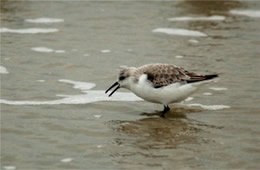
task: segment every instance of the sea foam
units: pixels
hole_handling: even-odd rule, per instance
[[[253,18],[260,17],[260,10],[231,10],[230,13],[234,15],[242,15],[250,17],[255,17]]]
[[[37,18],[33,19],[27,19],[24,21],[31,23],[35,23],[48,24],[55,23],[64,22],[64,19],[56,18]]]
[[[0,74],[8,74],[9,73],[5,67],[1,66],[0,67]]]
[[[70,104],[84,104],[97,102],[102,101],[141,101],[143,100],[132,93],[128,92],[119,92],[115,93],[112,97],[108,97],[108,96],[104,91],[106,90],[90,90],[96,86],[97,85],[93,83],[76,81],[64,79],[60,79],[59,82],[73,85],[73,88],[81,90],[81,91],[86,94],[74,95],[66,95],[60,94],[56,96],[62,97],[61,99],[45,101],[41,101],[15,100],[10,100],[0,99],[0,103],[4,104],[13,105],[51,105]]]
[[[223,91],[228,89],[224,87],[223,87],[210,87],[209,89],[217,91]]]
[[[0,29],[0,33],[12,33],[27,34],[32,34],[45,33],[49,33],[58,32],[59,30],[55,28],[33,28],[17,29],[12,29],[3,27],[1,28]]]
[[[224,16],[220,16],[214,15],[216,16],[201,17],[191,17],[187,16],[181,17],[176,17],[170,18],[167,20],[172,21],[221,21],[225,20],[225,17]]]
[[[198,106],[204,109],[209,110],[219,110],[231,108],[230,106],[224,105],[205,105],[197,103],[193,103],[195,104],[185,104],[188,106]]]
[[[45,47],[34,47],[30,49],[37,52],[44,52],[49,53],[55,51],[53,49]]]
[[[33,51],[47,53],[55,52],[56,53],[64,53],[67,51],[63,50],[56,50],[46,47],[34,47],[30,49]]]
[[[152,31],[152,32],[157,33],[163,33],[171,35],[187,36],[202,37],[206,37],[207,35],[207,34],[197,31],[184,29],[168,28],[158,28],[153,30]]]

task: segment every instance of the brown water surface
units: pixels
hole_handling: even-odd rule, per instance
[[[260,69],[260,15],[260,3],[256,1],[204,1],[134,2],[114,1],[110,2],[76,1],[13,1],[3,0],[1,4],[1,72],[1,139],[1,168],[6,169],[186,169],[260,169],[260,151]],[[162,106],[142,101],[130,93],[117,93],[110,101],[103,91],[114,82],[120,65],[139,66],[148,63],[169,63],[182,66],[189,70],[204,73],[220,73],[220,80],[209,84],[193,95],[193,99],[182,104],[171,105],[172,109],[164,120],[158,116]],[[152,32],[160,28],[171,28],[197,31],[207,35],[198,37],[188,33],[184,35],[170,35],[165,32]],[[225,19],[206,21],[199,20],[185,21],[169,21],[168,18],[183,17],[207,17],[209,16],[220,16]],[[40,23],[39,18],[48,18],[52,20]]]

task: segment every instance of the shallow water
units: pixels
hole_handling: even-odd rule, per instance
[[[0,65],[1,81],[1,169],[8,169],[181,169],[185,168],[206,169],[259,169],[260,153],[260,91],[259,86],[260,46],[259,19],[260,3],[256,1],[213,1],[133,2],[115,1],[111,2],[61,1],[57,2],[9,1],[1,1],[1,61]],[[172,110],[165,119],[158,117],[163,106],[146,102],[125,90],[120,90],[110,99],[103,92],[114,82],[120,65],[139,66],[148,63],[172,63],[200,73],[220,73],[220,79],[207,85],[182,104],[171,105]]]

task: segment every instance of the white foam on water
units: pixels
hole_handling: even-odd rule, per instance
[[[221,16],[215,15],[214,16],[202,17],[188,17],[190,16],[176,17],[170,18],[167,20],[172,21],[221,21],[225,20],[225,16]]]
[[[82,90],[82,91],[91,89],[95,87],[97,85],[94,83],[84,82],[69,80],[65,79],[61,79],[57,81],[61,82],[66,83],[74,85],[73,88]]]
[[[176,56],[175,57],[175,58],[180,59],[184,58],[182,57],[184,56],[178,55]]]
[[[0,74],[8,74],[9,73],[5,67],[1,66],[0,67]]]
[[[186,102],[189,101],[193,100],[195,98],[193,97],[189,97],[185,99]]]
[[[202,37],[206,37],[207,35],[207,34],[197,31],[184,29],[168,28],[158,28],[153,30],[152,31],[152,32],[157,33],[163,33],[171,35],[187,36]]]
[[[95,147],[100,148],[104,147],[102,146],[104,145],[98,145]]]
[[[0,103],[10,105],[54,105],[61,104],[65,104],[67,103],[62,100],[43,101],[29,101],[23,100],[19,101],[11,100],[0,99]]]
[[[56,53],[64,53],[67,51],[63,50],[56,50],[46,47],[34,47],[30,49],[33,51],[47,53],[55,52]]]
[[[189,39],[191,40],[187,40],[191,43],[192,43],[196,44],[200,42],[199,41],[194,39]]]
[[[47,80],[36,80],[36,82],[42,83],[46,81]]]
[[[101,115],[94,115],[95,118],[101,118],[103,116]]]
[[[14,166],[4,166],[2,167],[6,170],[15,170],[17,168]]]
[[[1,29],[0,27],[0,33],[12,33],[27,34],[32,34],[45,33],[49,33],[58,32],[59,30],[55,28],[33,28],[17,29],[11,29],[2,27]]]
[[[86,57],[90,56],[88,53],[86,53],[84,54],[82,55]]]
[[[110,53],[112,51],[108,49],[103,49],[105,50],[101,50],[101,53]]]
[[[134,94],[130,92],[116,92],[112,97],[108,97],[107,93],[106,95],[105,93],[105,89],[104,91],[102,90],[89,90],[91,91],[86,91],[88,95],[92,96],[94,96],[92,97],[96,99],[96,101],[140,101],[144,100],[138,97]]]
[[[68,163],[72,161],[74,159],[72,158],[65,158],[61,160],[60,161],[64,163]]]
[[[70,97],[70,95],[58,94],[55,95],[58,97]]]
[[[55,51],[53,49],[46,47],[34,47],[30,49],[37,52],[41,52],[48,53]]]
[[[63,50],[56,50],[53,52],[58,53],[65,53],[67,51]]]
[[[97,102],[102,101],[140,101],[144,100],[129,92],[119,92],[115,93],[112,97],[108,97],[108,94],[105,94],[105,90],[89,90],[96,86],[96,84],[87,82],[82,82],[64,79],[60,79],[59,82],[65,83],[73,85],[73,88],[78,89],[79,89],[86,94],[74,95],[68,95],[60,94],[56,96],[62,97],[61,99],[45,101],[37,101],[17,100],[10,100],[0,99],[0,103],[4,104],[13,105],[50,105],[71,104],[84,104]]]
[[[219,110],[231,108],[230,106],[224,105],[205,105],[197,103],[193,103],[195,104],[185,104],[188,106],[192,106],[190,107],[194,106],[198,106],[204,109],[209,110]]]
[[[217,91],[223,91],[228,89],[224,87],[223,87],[210,87],[209,89]]]
[[[65,98],[55,100],[43,101],[32,101],[20,100],[22,101],[10,100],[0,99],[0,103],[10,105],[51,105],[70,104],[84,104],[97,102],[102,101],[141,101],[143,100],[132,93],[126,92],[119,92],[115,93],[112,97],[107,97],[109,96],[105,94],[104,90],[95,90],[97,91],[91,90],[87,90],[89,91],[83,91],[87,94],[79,95],[58,95]]]
[[[37,18],[33,19],[27,19],[24,21],[31,23],[37,23],[48,24],[55,23],[64,22],[64,19],[56,18]]]
[[[208,96],[213,94],[209,92],[205,92],[204,94],[203,92],[203,95],[207,95]]]
[[[234,15],[242,15],[250,17],[255,17],[253,18],[257,17],[260,17],[260,10],[231,10],[230,13]]]

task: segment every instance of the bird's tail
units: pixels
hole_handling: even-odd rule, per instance
[[[196,76],[190,78],[192,79],[188,80],[187,79],[187,83],[194,83],[202,81],[210,80],[219,76],[216,74],[210,74],[210,75]]]
[[[205,80],[209,80],[217,77],[219,76],[216,74],[212,74],[210,75],[205,75]]]

